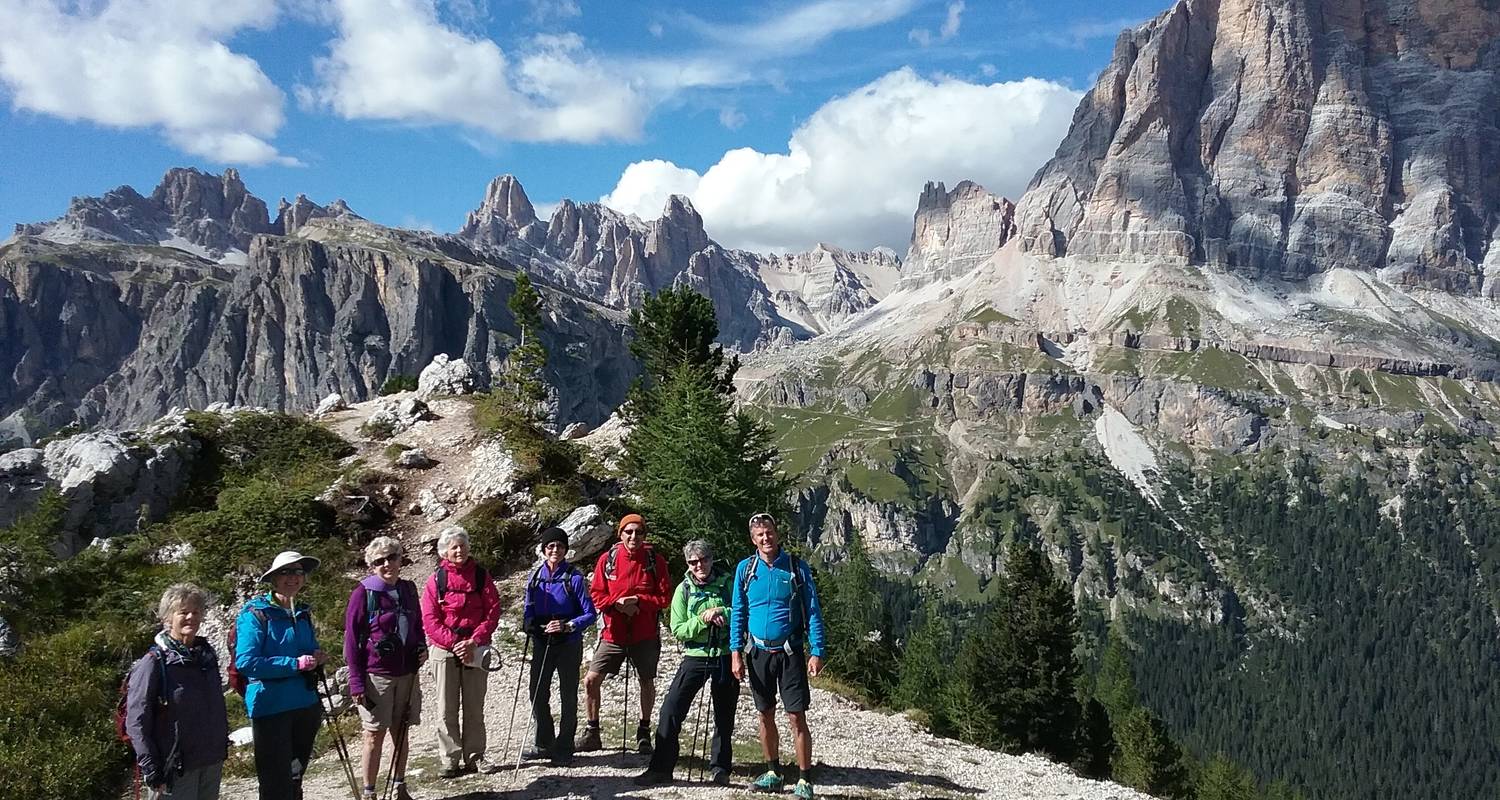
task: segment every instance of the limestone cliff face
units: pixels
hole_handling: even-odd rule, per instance
[[[517,329],[505,304],[513,288],[513,266],[477,255],[451,238],[389,230],[363,222],[326,217],[305,220],[296,237],[260,236],[252,240],[245,265],[231,269],[174,250],[105,244],[61,245],[25,236],[0,249],[0,370],[17,378],[0,386],[0,417],[8,415],[30,434],[52,430],[70,421],[116,427],[155,419],[174,406],[199,408],[218,402],[304,412],[332,391],[351,399],[367,399],[393,374],[415,375],[439,353],[466,359],[487,383],[515,342]],[[550,351],[549,379],[557,389],[561,420],[603,421],[623,397],[636,367],[626,351],[623,320],[618,313],[562,291],[547,292],[545,343]]]
[[[942,182],[928,183],[920,196],[914,218],[910,248],[904,262],[903,282],[911,285],[922,284],[942,277],[962,274],[988,258],[1015,234],[1014,204],[989,192],[971,181],[963,181],[948,192]]]
[[[548,220],[539,219],[520,182],[505,174],[490,182],[481,205],[471,213],[457,236],[482,251],[494,252],[556,283],[620,309],[636,308],[646,296],[674,286],[687,285],[715,300],[722,344],[746,351],[816,335],[874,304],[889,290],[899,266],[887,254],[839,252],[836,263],[808,282],[797,276],[804,264],[818,264],[829,247],[791,256],[766,256],[722,247],[706,234],[701,216],[686,198],[674,195],[667,202],[660,218],[647,222],[596,203],[561,202]]]
[[[1156,20],[1120,35],[1111,62],[1076,111],[1071,131],[1017,206],[1016,223],[1023,249],[1039,254],[1202,262],[1237,271],[1295,279],[1334,268],[1382,270],[1397,283],[1493,296],[1496,259],[1492,245],[1500,219],[1500,180],[1494,170],[1500,149],[1500,7],[1483,0],[1181,0]]]

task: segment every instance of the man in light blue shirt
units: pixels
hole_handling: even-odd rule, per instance
[[[759,717],[760,740],[769,769],[751,785],[755,791],[779,792],[784,785],[779,758],[779,734],[774,717],[778,693],[793,732],[800,777],[793,794],[804,800],[814,797],[810,776],[812,761],[812,739],[804,716],[810,701],[809,677],[817,676],[823,668],[825,636],[821,609],[808,564],[782,550],[776,521],[767,513],[751,516],[748,529],[757,553],[740,562],[735,573],[730,620],[731,667],[736,680],[748,679]]]

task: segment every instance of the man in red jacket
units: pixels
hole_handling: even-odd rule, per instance
[[[644,520],[639,514],[628,514],[619,521],[617,528],[619,542],[599,558],[591,580],[590,594],[604,621],[600,638],[593,655],[585,681],[587,726],[577,749],[582,752],[601,748],[600,723],[600,690],[605,677],[615,675],[628,657],[636,671],[640,687],[640,714],[636,735],[637,749],[644,754],[652,750],[649,720],[655,699],[654,681],[660,654],[658,613],[669,605],[671,590],[667,561],[647,544]]]

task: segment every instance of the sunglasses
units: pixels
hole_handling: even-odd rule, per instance
[[[753,526],[762,523],[768,523],[773,526],[776,526],[776,521],[770,514],[762,512],[752,515],[749,519],[749,524]]]
[[[546,544],[543,548],[544,550],[555,550],[559,549],[566,550],[567,546],[561,542],[554,541]]]
[[[691,566],[693,565],[706,564],[711,563],[711,559],[699,558],[687,559],[686,563]]]
[[[627,528],[622,529],[622,532],[627,533],[640,533],[644,530],[638,526],[625,527]]]
[[[307,574],[306,570],[299,568],[291,568],[279,570],[273,575],[276,577],[299,577],[304,576]]]
[[[403,556],[396,554],[390,555],[370,561],[371,566],[377,567],[389,564],[399,566],[404,562]]]

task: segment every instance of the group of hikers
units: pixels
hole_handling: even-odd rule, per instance
[[[543,559],[526,580],[521,618],[526,637],[515,689],[528,654],[533,735],[515,758],[567,765],[575,753],[602,749],[601,690],[605,679],[624,670],[627,714],[632,683],[640,690],[634,748],[651,759],[633,783],[645,787],[671,783],[692,704],[706,684],[714,713],[708,779],[723,786],[731,781],[734,719],[742,681],[747,681],[758,713],[760,741],[768,769],[750,784],[755,791],[781,792],[785,785],[775,713],[779,700],[792,730],[799,775],[793,794],[811,799],[812,742],[805,715],[810,699],[809,677],[818,675],[825,658],[823,620],[809,565],[783,549],[776,519],[762,512],[747,521],[754,552],[730,572],[717,563],[710,544],[698,539],[683,547],[687,573],[673,590],[667,560],[648,543],[645,520],[629,513],[616,524],[617,541],[599,558],[589,580],[567,560],[570,540],[562,528],[548,527],[539,540]],[[374,798],[386,738],[392,740],[384,797],[411,799],[405,780],[409,730],[421,722],[420,667],[429,663],[443,716],[436,730],[444,779],[502,768],[487,756],[484,702],[490,675],[501,663],[491,643],[500,618],[500,597],[491,576],[471,557],[468,533],[451,527],[436,542],[440,564],[421,590],[401,573],[407,562],[400,540],[385,535],[370,542],[363,554],[370,573],[354,587],[345,614],[343,655],[348,675],[348,693],[362,721],[360,773],[357,778],[341,737],[335,737],[348,778],[363,800]],[[135,753],[141,781],[153,799],[214,800],[228,751],[226,706],[215,648],[199,634],[209,597],[191,583],[168,587],[156,609],[163,629],[127,677],[121,725]],[[229,682],[244,690],[261,800],[297,800],[326,708],[319,695],[333,695],[308,605],[296,600],[320,561],[290,550],[279,554],[260,578],[270,589],[246,601],[234,624]],[[664,611],[683,660],[661,705],[655,736],[650,724],[661,645],[659,620]],[[602,617],[602,627],[583,678],[586,723],[578,736],[578,688],[586,631]],[[555,681],[561,712],[555,725],[550,700]]]

